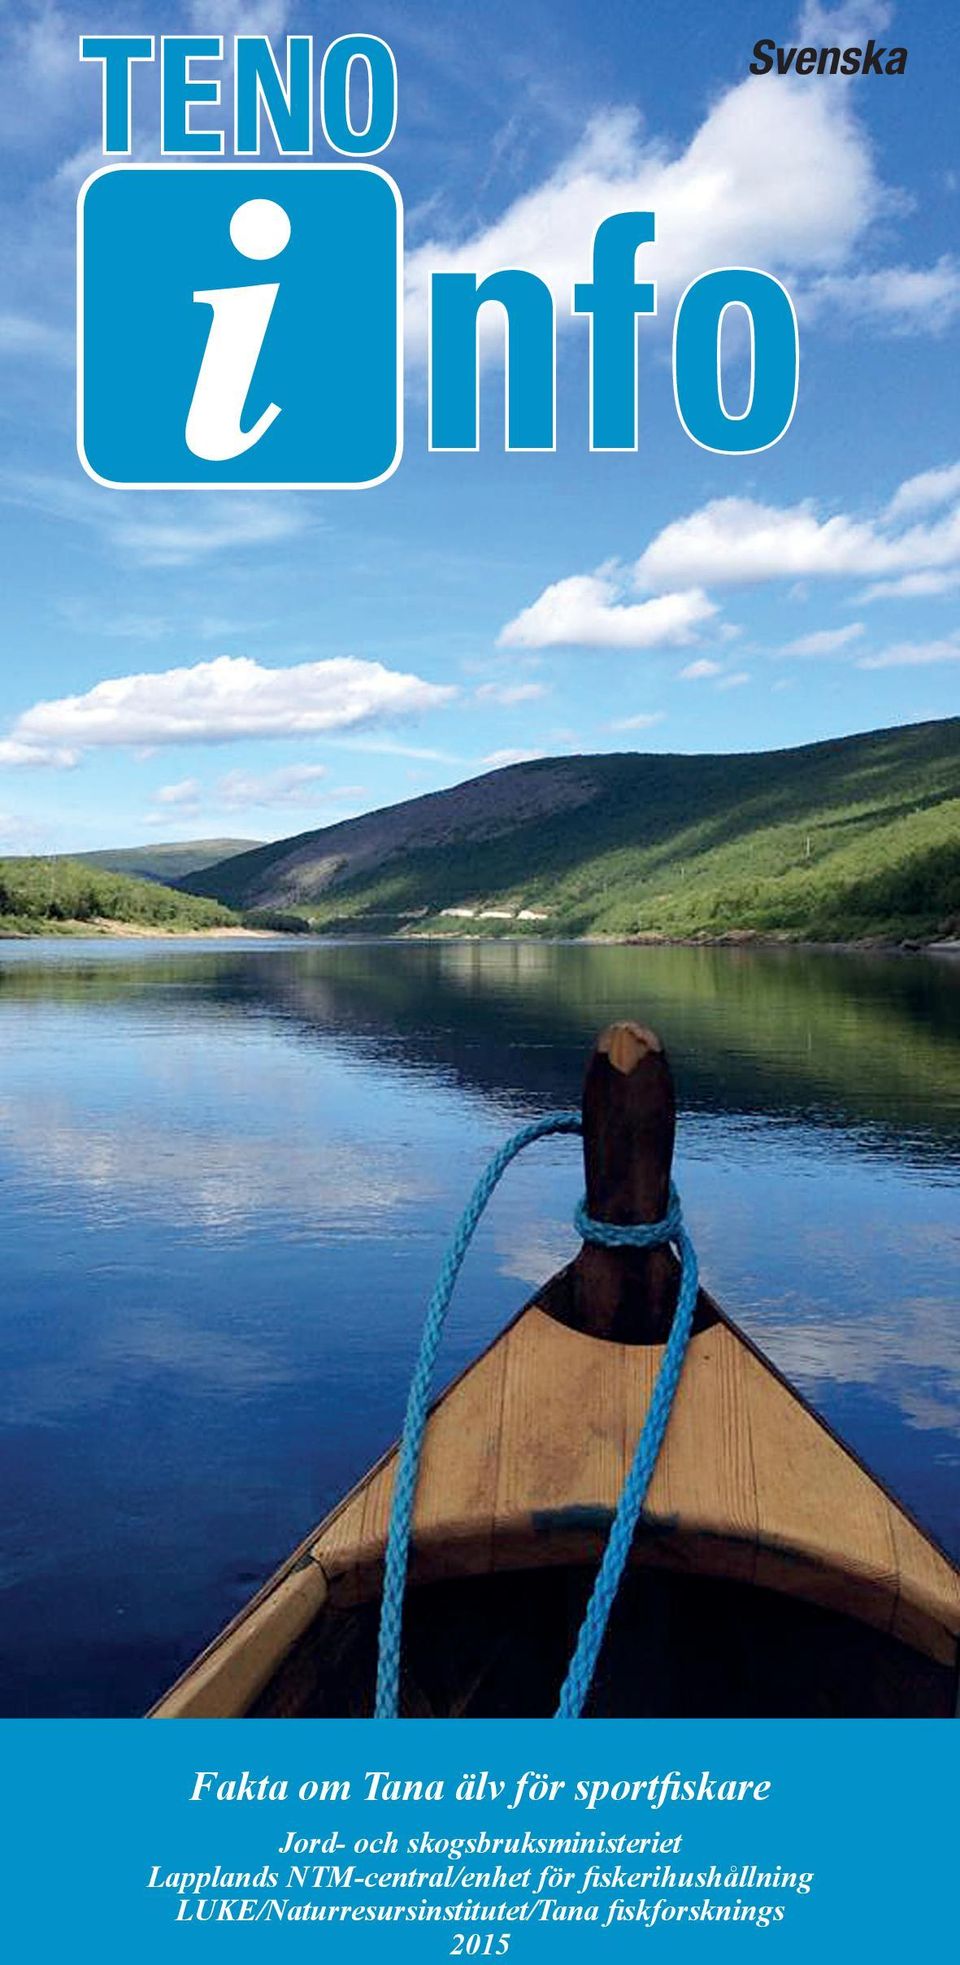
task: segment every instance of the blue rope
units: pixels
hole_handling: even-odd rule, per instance
[[[697,1254],[683,1224],[680,1197],[671,1181],[667,1214],[660,1223],[624,1227],[593,1221],[586,1214],[584,1201],[577,1209],[574,1222],[585,1238],[602,1246],[648,1248],[671,1241],[676,1244],[681,1263],[680,1287],[673,1321],[634,1458],[622,1490],[604,1552],[559,1699],[555,1718],[579,1718],[587,1699],[606,1629],[670,1416],[689,1341],[699,1286]]]
[[[580,1114],[573,1112],[530,1123],[511,1137],[494,1155],[476,1185],[449,1244],[425,1318],[416,1365],[411,1380],[399,1453],[386,1549],[383,1594],[381,1610],[375,1717],[397,1717],[398,1708],[402,1612],[408,1564],[411,1522],[434,1365],[453,1289],[469,1244],[490,1197],[508,1165],[527,1145],[553,1134],[578,1133],[581,1128]]]
[[[595,1221],[587,1214],[585,1197],[578,1205],[573,1221],[583,1239],[611,1248],[649,1248],[673,1241],[681,1259],[681,1279],[677,1307],[637,1449],[623,1489],[555,1714],[557,1718],[579,1717],[586,1700],[612,1608],[671,1411],[689,1339],[698,1290],[697,1259],[684,1226],[679,1198],[672,1183],[667,1214],[659,1223],[622,1226]],[[580,1134],[580,1113],[571,1112],[531,1123],[512,1136],[493,1157],[475,1187],[446,1252],[425,1319],[418,1356],[410,1386],[399,1453],[387,1541],[380,1623],[375,1718],[394,1718],[398,1715],[403,1603],[407,1576],[412,1518],[435,1361],[453,1289],[472,1237],[493,1191],[511,1161],[533,1141],[559,1134]]]

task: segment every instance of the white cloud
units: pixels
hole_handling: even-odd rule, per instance
[[[269,624],[250,617],[245,620],[227,615],[204,615],[196,618],[187,605],[179,616],[134,611],[122,612],[78,598],[67,598],[56,603],[57,611],[75,631],[95,637],[153,643],[178,635],[190,634],[205,643],[214,642],[222,644],[239,639],[244,645]]]
[[[876,270],[823,276],[812,282],[803,295],[801,306],[803,317],[826,324],[829,314],[885,329],[896,335],[927,334],[939,335],[951,326],[960,311],[960,261],[946,252],[931,266],[919,269],[897,264]]]
[[[329,774],[323,765],[298,764],[285,767],[273,772],[259,774],[237,771],[224,774],[218,781],[216,789],[216,802],[229,811],[250,806],[301,806],[315,802],[317,786]],[[338,789],[337,797],[353,796],[357,787]]]
[[[355,785],[320,788],[329,774],[325,765],[301,763],[262,773],[235,770],[223,774],[207,789],[194,777],[160,788],[154,796],[154,806],[168,810],[173,807],[185,813],[231,813],[252,808],[275,809],[281,808],[316,809],[319,802],[326,806],[352,803],[364,795],[364,787]],[[147,814],[150,824],[165,823],[159,810]]]
[[[459,765],[468,761],[458,755],[435,748],[411,745],[392,738],[364,737],[350,738],[335,737],[330,740],[330,747],[366,755],[390,756],[419,761],[435,762],[451,765]]]
[[[942,572],[929,571],[903,575],[893,580],[876,582],[864,589],[858,597],[861,602],[866,603],[881,599],[909,599],[938,597],[954,591],[960,582],[960,567]]]
[[[16,737],[0,740],[0,767],[15,767],[71,769],[79,762],[80,751],[59,746],[22,741]]]
[[[733,497],[715,500],[664,528],[641,555],[635,570],[639,584],[654,591],[692,583],[756,583],[770,580],[912,573],[919,569],[948,567],[960,562],[960,507],[930,524],[916,524],[903,531],[891,531],[882,521],[857,519],[844,513],[820,519],[811,500],[786,508],[763,505],[748,498]]]
[[[853,622],[839,628],[814,631],[787,644],[779,651],[780,655],[807,658],[829,657],[842,652],[865,633],[863,622]]]
[[[658,239],[640,253],[641,274],[657,281],[661,319],[692,278],[718,263],[761,266],[785,278],[807,315],[825,321],[831,313],[892,333],[941,332],[960,306],[960,264],[948,253],[931,266],[856,267],[851,260],[877,218],[910,209],[904,194],[880,182],[868,133],[856,116],[862,98],[844,78],[747,77],[715,100],[684,149],[649,131],[634,108],[618,107],[592,119],[577,144],[541,182],[518,196],[494,221],[464,236],[434,235],[407,258],[407,318],[411,342],[423,349],[431,271],[470,271],[482,278],[500,268],[524,266],[547,280],[558,297],[558,324],[569,326],[573,285],[589,275],[589,246],[602,219],[622,210],[654,210]],[[797,33],[820,45],[851,45],[883,33],[884,7],[831,10],[811,4]],[[485,346],[498,345],[502,335],[500,310],[491,308],[480,318]]]
[[[561,321],[566,317],[574,282],[589,277],[590,244],[602,219],[621,210],[653,210],[657,217],[657,242],[641,252],[642,275],[658,281],[660,308],[710,265],[747,264],[787,273],[825,273],[842,269],[851,251],[879,211],[893,202],[876,175],[869,142],[853,115],[851,92],[825,85],[748,77],[715,101],[684,150],[671,147],[646,132],[633,109],[617,109],[593,120],[573,152],[540,184],[519,196],[493,223],[462,240],[433,237],[408,257],[408,322],[422,344],[431,270],[471,271],[483,276],[497,268],[525,267],[546,278],[558,296]]]
[[[665,712],[659,712],[641,713],[612,721],[605,727],[612,732],[625,732],[641,730],[653,727],[665,721]]]
[[[715,605],[699,590],[662,594],[651,600],[632,602],[624,599],[625,575],[614,570],[602,569],[593,574],[572,576],[549,585],[537,599],[504,627],[497,640],[500,646],[542,648],[558,646],[633,649],[685,645],[696,639],[695,629],[718,612]]]
[[[630,567],[610,561],[593,572],[557,580],[500,631],[499,645],[526,648],[575,647],[644,649],[697,642],[699,628],[719,611],[706,590],[709,585],[790,582],[792,598],[804,595],[806,581],[876,576],[860,599],[931,596],[952,591],[960,582],[960,501],[950,504],[960,489],[960,465],[949,464],[907,479],[879,516],[821,515],[812,499],[781,508],[746,497],[718,498],[664,526]],[[857,621],[796,637],[779,652],[786,656],[818,658],[842,654],[865,635],[864,622]],[[722,666],[706,657],[682,670],[684,679],[718,676]],[[725,623],[714,622],[712,638],[728,639]]]
[[[200,800],[202,788],[198,778],[188,778],[162,787],[155,794],[158,804],[168,807],[196,806]]]
[[[219,615],[200,616],[195,625],[197,635],[203,642],[222,642],[239,638],[245,639],[262,631],[267,624],[259,621],[245,620]]]
[[[272,496],[259,499],[231,498],[225,501],[205,500],[192,503],[185,514],[182,504],[162,511],[146,511],[142,517],[113,517],[107,524],[114,545],[144,566],[169,567],[185,565],[225,551],[276,544],[305,530],[306,516],[288,500]],[[130,494],[120,493],[126,504]]]
[[[126,613],[92,606],[86,600],[67,598],[57,603],[57,612],[75,631],[100,638],[125,639],[151,643],[164,639],[172,632],[173,623],[162,615],[134,611]]]
[[[541,698],[548,692],[545,684],[537,682],[515,683],[488,682],[478,686],[475,693],[478,701],[510,706]]]
[[[716,683],[717,689],[724,691],[739,688],[749,683],[751,679],[750,673],[746,671],[737,671],[722,676]]]
[[[872,529],[842,516],[820,522],[810,503],[783,509],[765,506],[747,498],[732,497],[711,501],[699,510],[667,525],[643,552],[637,564],[638,577],[654,589],[684,581],[753,582],[818,574],[874,570],[864,564],[874,543]]]
[[[722,673],[722,665],[709,658],[701,658],[686,665],[679,673],[680,679],[690,681],[702,680],[715,678]]]
[[[884,515],[887,522],[894,522],[922,511],[941,508],[960,495],[960,462],[933,468],[912,476],[901,485],[888,506]]]
[[[862,658],[857,666],[866,670],[879,670],[898,667],[927,666],[960,661],[960,630],[947,637],[919,643],[903,642],[873,655]]]
[[[235,34],[255,33],[265,35],[277,46],[288,29],[288,7],[285,0],[244,0],[221,0],[218,9],[218,28],[224,35],[227,48],[231,37]],[[188,10],[191,28],[200,33],[208,33],[210,17],[205,0],[191,0]]]
[[[848,0],[833,8],[822,5],[820,0],[807,0],[801,13],[797,34],[798,45],[856,45],[859,39],[883,36],[893,21],[894,9],[888,0]]]
[[[0,495],[6,503],[29,508],[91,528],[125,559],[150,568],[188,565],[231,550],[276,545],[318,523],[306,504],[276,492],[260,497],[219,493],[197,494],[185,504],[183,496],[101,489],[78,473],[75,478],[9,468],[0,473]]]
[[[504,748],[490,753],[480,760],[483,767],[492,770],[526,762],[535,761],[544,756],[542,750],[530,749],[516,749]]]
[[[200,742],[219,743],[249,737],[272,738],[322,734],[375,720],[425,711],[450,701],[455,691],[359,658],[339,658],[283,668],[266,669],[248,657],[222,657],[192,667],[124,676],[99,683],[84,694],[36,704],[19,717],[0,753],[0,761],[23,763],[53,761],[51,750],[64,747],[60,762],[75,761],[77,752],[92,747]]]
[[[5,88],[4,145],[32,147],[44,139],[49,146],[52,131],[62,122],[70,119],[84,93],[89,73],[77,61],[77,23],[68,13],[45,0],[35,6],[19,6],[16,19],[11,11],[5,24],[7,39],[4,55]]]
[[[13,312],[1,312],[0,317],[0,357],[23,357],[50,362],[57,366],[72,367],[75,351],[74,336],[67,330]]]

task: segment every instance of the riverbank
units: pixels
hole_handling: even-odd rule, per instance
[[[30,922],[23,924],[0,920],[0,941],[87,938],[126,940],[160,939],[173,941],[220,940],[226,941],[273,940],[278,937],[272,930],[234,925],[175,927],[102,918],[87,920]]]
[[[420,929],[378,934],[302,929],[292,931],[234,923],[210,926],[176,927],[101,917],[90,920],[27,922],[0,919],[0,941],[88,938],[122,940],[217,941],[351,942],[361,945],[425,943],[594,947],[772,949],[832,953],[931,954],[960,956],[960,937],[919,938],[874,936],[832,940],[797,937],[788,933],[732,929],[716,935],[671,936],[660,933],[621,935],[590,934],[574,936],[508,932],[492,933]]]
[[[620,935],[589,934],[578,936],[506,933],[496,934],[419,930],[378,937],[350,934],[328,936],[317,930],[316,939],[364,941],[522,945],[600,947],[749,949],[814,952],[907,954],[912,953],[960,954],[960,937],[928,939],[918,937],[874,936],[843,939],[821,939],[747,929],[731,930],[715,935],[672,936],[659,933]]]

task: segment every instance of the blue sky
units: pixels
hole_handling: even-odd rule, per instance
[[[12,6],[3,32],[0,548],[3,586],[0,674],[0,851],[44,851],[216,834],[277,837],[450,783],[520,755],[631,748],[694,751],[764,748],[956,712],[960,671],[960,434],[957,429],[960,171],[955,152],[954,8],[792,6],[607,4],[369,5],[287,10],[281,3],[166,6],[104,3],[92,15],[72,3]],[[314,31],[319,45],[350,29],[381,34],[395,50],[400,83],[398,135],[380,159],[401,188],[407,220],[408,366],[405,459],[390,482],[364,493],[123,493],[86,480],[73,447],[73,252],[75,195],[99,161],[99,75],[77,61],[78,31],[171,32]],[[427,271],[457,265],[486,272],[516,262],[552,280],[560,315],[558,447],[553,455],[504,455],[497,359],[485,367],[481,452],[446,456],[428,453],[421,328]],[[800,315],[801,375],[797,416],[782,442],[759,456],[724,459],[693,446],[676,419],[669,370],[670,327],[680,291],[695,274],[729,262],[764,267],[786,281]],[[641,269],[659,282],[659,319],[640,328],[641,445],[635,456],[588,453],[586,321],[566,318],[571,281],[589,277],[593,230],[606,212],[655,208],[659,234]],[[761,31],[788,45],[879,38],[910,49],[904,78],[748,78],[751,45]],[[136,96],[136,158],[157,157],[156,87],[147,75]]]

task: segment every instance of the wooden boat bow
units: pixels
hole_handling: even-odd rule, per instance
[[[676,1302],[678,1264],[669,1249],[609,1249],[586,1243],[574,1261],[548,1284],[436,1402],[428,1422],[414,1515],[410,1584],[597,1563],[642,1426]],[[956,1671],[960,1630],[960,1576],[953,1564],[705,1292],[701,1291],[686,1363],[633,1548],[631,1565],[743,1583],[821,1606],[897,1639],[919,1657]],[[285,1654],[324,1609],[365,1604],[379,1595],[396,1460],[393,1448],[336,1507],[155,1709],[160,1716],[215,1715],[247,1711]],[[588,1212],[596,1219],[622,1224],[660,1220],[666,1211],[675,1129],[675,1089],[660,1038],[637,1023],[619,1023],[602,1033],[588,1062],[583,1099],[583,1140]]]

